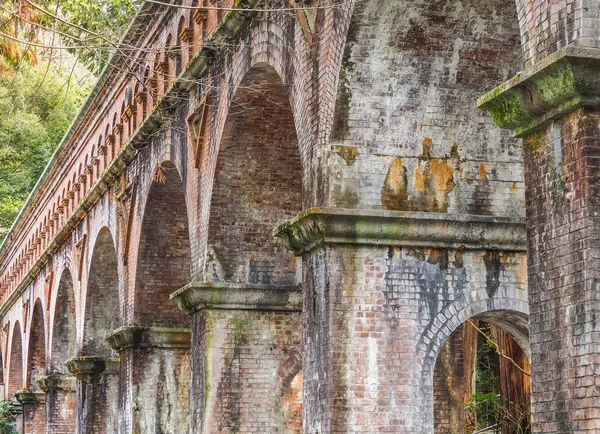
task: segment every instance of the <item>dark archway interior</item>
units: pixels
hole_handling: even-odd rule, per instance
[[[64,269],[59,283],[54,315],[51,358],[51,370],[60,372],[67,373],[65,361],[76,355],[76,330],[75,307],[73,280],[70,270]]]
[[[91,263],[88,280],[84,322],[84,337],[82,355],[89,356],[101,356],[106,357],[111,355],[111,348],[105,340],[106,336],[117,328],[120,323],[120,314],[117,257],[115,247],[110,233],[107,228],[103,228],[98,235],[91,259]]]
[[[446,341],[441,350],[436,362],[434,374],[434,408],[435,434],[468,434],[489,428],[491,432],[503,434],[527,434],[531,432],[530,397],[530,366],[526,353],[509,333],[496,324],[472,318],[457,328]]]
[[[16,321],[13,332],[11,350],[9,372],[7,395],[8,399],[12,399],[14,393],[23,389],[24,384],[23,371],[23,352],[21,332],[21,328],[19,322]]]
[[[38,299],[34,306],[28,350],[28,388],[34,390],[39,389],[36,383],[37,379],[46,374],[45,329],[43,313],[43,308],[40,300]]]
[[[135,303],[135,322],[143,326],[161,325],[166,326],[189,326],[189,320],[170,299],[170,294],[189,283],[191,278],[191,255],[185,197],[183,184],[174,165],[170,162],[161,163],[160,171],[164,176],[164,181],[153,181],[146,204],[142,226],[137,264]]]
[[[210,213],[210,220],[206,274],[208,280],[258,284],[295,284],[297,279],[297,264],[295,258],[273,237],[273,229],[279,224],[295,216],[301,211],[302,195],[301,161],[295,127],[287,89],[274,69],[265,65],[256,65],[244,78],[231,105],[224,129],[216,165]]]

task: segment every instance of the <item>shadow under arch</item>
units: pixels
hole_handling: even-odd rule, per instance
[[[41,300],[37,298],[34,305],[33,313],[30,328],[28,348],[27,373],[27,381],[28,389],[39,390],[36,380],[46,374],[46,350],[45,339],[46,335],[45,330],[45,325],[43,309]]]
[[[206,280],[258,284],[293,284],[297,282],[296,259],[273,237],[272,232],[275,227],[300,213],[302,208],[302,165],[293,113],[287,88],[274,68],[264,63],[257,63],[246,75],[238,86],[225,121],[214,172],[210,210],[208,245],[205,273]]]
[[[20,322],[16,321],[14,325],[11,340],[7,385],[7,398],[12,399],[15,392],[22,390],[24,386],[23,365],[23,356],[22,335]]]
[[[88,275],[85,303],[85,310],[83,332],[83,341],[81,349],[81,355],[90,356],[102,356],[109,357],[112,353],[111,347],[105,340],[106,336],[120,325],[120,318],[118,266],[117,254],[111,233],[107,227],[103,227],[98,233],[92,253]]]
[[[189,283],[191,278],[191,254],[187,208],[183,182],[174,164],[170,161],[161,163],[158,169],[164,178],[153,180],[147,197],[142,221],[137,260],[135,287],[134,322],[142,327],[159,325],[175,327],[189,326],[189,318],[178,309],[176,304],[170,300],[170,294]]]
[[[69,269],[65,267],[62,272],[58,285],[54,308],[53,328],[52,332],[51,345],[50,370],[62,373],[67,373],[65,362],[71,357],[75,356],[77,352],[76,343],[76,314],[75,303],[74,282],[73,277]]]

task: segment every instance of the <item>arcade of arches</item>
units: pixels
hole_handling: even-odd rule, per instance
[[[599,264],[600,48],[600,0],[563,1],[419,0],[219,1],[184,0],[183,7],[145,1],[121,44],[140,48],[129,56],[115,53],[0,249],[0,338],[3,396],[12,403],[19,434],[257,433],[548,434],[591,434],[600,430],[600,341]]]

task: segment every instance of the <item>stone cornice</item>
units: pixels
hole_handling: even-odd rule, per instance
[[[14,393],[15,397],[18,402],[25,405],[30,404],[42,404],[46,402],[46,396],[45,392],[36,392],[22,390]]]
[[[526,237],[524,220],[515,218],[434,213],[367,210],[328,208],[310,208],[296,217],[276,228],[275,235],[283,241],[287,248],[298,256],[323,246],[334,244],[418,247],[431,248],[515,251],[526,251]]]
[[[119,360],[114,358],[99,357],[93,356],[82,356],[80,357],[75,357],[67,360],[65,364],[70,373],[77,377],[81,377],[104,373],[111,374],[115,374],[119,373]]]
[[[520,137],[527,135],[544,126],[547,122],[573,111],[580,107],[600,107],[600,50],[596,49],[567,46],[552,54],[532,68],[522,72],[480,98],[477,102],[477,106],[490,112],[494,121],[502,128],[511,129]]]
[[[61,374],[56,372],[41,377],[36,380],[36,382],[43,391],[46,392],[54,390],[63,390],[69,392],[75,392],[76,380],[74,376]]]
[[[170,295],[171,299],[175,301],[180,309],[189,314],[202,309],[254,310],[267,311],[301,311],[301,295],[298,286],[263,285],[203,282],[192,282]]]
[[[191,345],[191,337],[190,330],[185,328],[151,327],[123,326],[108,335],[106,339],[113,349],[117,351],[123,351],[130,348],[151,348],[174,349],[189,349]]]

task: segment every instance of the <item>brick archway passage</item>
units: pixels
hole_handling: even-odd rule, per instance
[[[145,2],[122,41],[141,49],[113,56],[0,249],[0,316],[9,396],[32,383],[37,371],[27,364],[38,336],[32,324],[36,300],[42,300],[47,373],[39,383],[46,392],[47,432],[56,410],[67,410],[73,379],[60,365],[66,361],[76,380],[75,409],[77,433],[163,429],[196,432],[286,432],[285,389],[279,372],[292,356],[302,351],[303,433],[341,432],[430,434],[433,426],[432,371],[441,344],[464,319],[479,313],[503,310],[530,313],[534,432],[557,434],[593,432],[598,424],[594,368],[598,363],[597,231],[598,79],[598,22],[593,5],[582,2],[458,0],[295,2],[251,0],[236,1],[234,10],[206,8],[204,2],[184,0],[189,9]],[[147,398],[152,378],[135,370],[137,365],[149,367],[164,405]],[[472,108],[478,96],[509,79],[479,102],[494,115]],[[494,125],[493,121],[524,136],[524,142]]]

